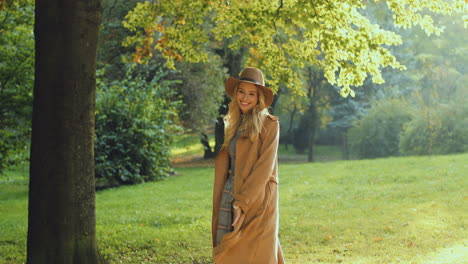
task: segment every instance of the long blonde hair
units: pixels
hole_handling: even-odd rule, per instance
[[[265,106],[265,97],[262,90],[257,87],[258,95],[258,102],[256,106],[247,114],[242,114],[236,98],[238,93],[239,85],[234,89],[233,96],[229,105],[229,109],[227,114],[224,119],[225,125],[225,137],[224,141],[223,148],[227,148],[232,140],[235,136],[238,129],[244,133],[247,133],[251,141],[253,142],[257,140],[261,131],[265,117],[269,114],[268,110]],[[243,120],[241,120],[241,116],[243,116]]]

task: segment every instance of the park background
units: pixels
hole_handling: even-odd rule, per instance
[[[163,37],[170,31],[169,23],[188,25],[171,9],[160,9],[165,13],[150,30],[142,25],[141,18],[148,14],[143,1],[107,1],[103,2],[103,14],[98,44],[95,146],[96,226],[97,247],[103,260],[112,263],[211,263],[211,192],[213,176],[213,159],[222,141],[222,117],[226,112],[227,99],[224,93],[224,80],[239,73],[245,65],[266,66],[267,86],[269,79],[277,95],[271,109],[280,119],[280,235],[287,263],[468,263],[466,227],[467,212],[468,108],[467,30],[462,14],[443,15],[432,14],[436,25],[444,29],[438,35],[418,26],[407,28],[395,26],[391,10],[383,3],[368,3],[363,13],[374,23],[401,36],[402,43],[398,45],[383,44],[406,69],[380,68],[385,83],[378,84],[366,77],[361,86],[351,86],[351,90],[332,83],[321,65],[291,63],[290,72],[274,71],[275,65],[268,64],[269,54],[246,44],[240,45],[236,38],[203,40],[203,56],[182,50],[183,56],[161,45],[175,45]],[[0,2],[0,263],[25,263],[27,243],[29,169],[34,73],[34,2],[29,0]],[[182,44],[196,37],[191,30],[178,35]],[[178,12],[189,14],[191,8],[188,4]],[[199,29],[210,31],[210,25],[202,23]],[[259,22],[249,18],[254,28]],[[298,77],[290,83],[291,76]]]

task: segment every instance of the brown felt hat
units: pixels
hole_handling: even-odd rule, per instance
[[[235,97],[234,92],[235,88],[239,83],[243,82],[255,84],[258,88],[262,90],[265,97],[265,101],[266,107],[270,106],[273,101],[273,93],[271,89],[265,86],[264,78],[262,71],[256,68],[250,67],[246,67],[241,73],[239,79],[231,77],[226,80],[225,87],[226,92],[231,98],[231,99]]]

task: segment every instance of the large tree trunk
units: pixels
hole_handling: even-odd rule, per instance
[[[99,263],[95,233],[95,186],[93,145],[96,80],[95,76],[98,29],[102,13],[101,0],[36,0],[35,22],[36,56],[33,108],[31,154],[29,196],[29,220],[28,225],[27,264],[63,264],[74,263],[78,264]]]

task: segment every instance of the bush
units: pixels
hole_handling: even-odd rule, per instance
[[[402,153],[406,155],[420,155],[443,154],[458,153],[468,151],[468,105],[461,102],[448,105],[441,105],[434,107],[426,107],[417,113],[411,122],[407,123],[404,127],[401,137],[400,148]]]
[[[12,128],[0,129],[0,175],[8,168],[21,166],[23,167],[29,163],[30,145],[30,132],[31,134],[30,122],[28,127],[24,124],[18,124],[12,125],[13,129]],[[26,124],[29,122],[25,122]]]
[[[136,73],[131,66],[122,81],[100,82],[97,96],[95,141],[96,185],[99,188],[124,184],[133,184],[148,181],[152,181],[164,178],[171,172],[169,157],[173,133],[170,132],[177,128],[174,121],[178,101],[172,99],[173,93],[170,87],[172,82],[160,80],[164,74],[158,71],[155,76],[148,77],[141,73]]]
[[[399,155],[400,133],[404,124],[411,120],[411,110],[405,102],[397,99],[390,99],[390,100],[374,103],[369,110],[368,114],[353,123],[353,127],[350,129],[348,134],[351,151],[359,158],[371,158],[393,156]]]

